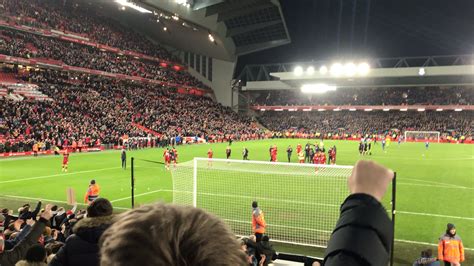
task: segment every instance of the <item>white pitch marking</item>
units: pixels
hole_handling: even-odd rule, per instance
[[[82,171],[74,172],[63,173],[51,175],[41,176],[25,178],[9,180],[5,181],[0,181],[0,184],[9,183],[20,182],[29,180],[42,179],[59,176],[72,175],[77,174],[94,172],[103,171],[122,168],[120,167],[115,167],[111,168],[106,168],[91,170]]]

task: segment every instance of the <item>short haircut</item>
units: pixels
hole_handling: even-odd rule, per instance
[[[159,203],[147,205],[126,212],[116,217],[113,225],[105,231],[100,240],[101,254],[101,266],[118,265],[139,265],[143,266],[152,265],[243,265],[247,265],[246,257],[234,235],[222,220],[198,208],[168,204]]]

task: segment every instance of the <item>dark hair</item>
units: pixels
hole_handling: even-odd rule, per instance
[[[95,184],[96,182],[94,179],[90,181],[90,184]]]
[[[258,206],[258,205],[257,201],[253,201],[252,204],[252,208],[257,208]]]
[[[48,256],[52,254],[56,254],[63,245],[64,247],[64,243],[57,241],[56,241],[46,244],[45,248]]]
[[[104,198],[98,198],[92,202],[87,208],[87,217],[94,217],[107,216],[112,215],[113,211],[113,209],[112,205],[109,200],[108,200]]]
[[[194,265],[198,266],[213,265],[247,265],[246,257],[234,235],[222,220],[200,209],[191,207],[159,203],[151,205],[146,205],[126,212],[116,217],[114,224],[105,231],[101,238],[99,245],[101,249],[101,258],[100,265],[104,266],[117,265],[139,265],[143,266],[154,265]]]
[[[36,244],[34,245],[33,245],[28,249],[26,253],[25,258],[28,262],[45,262],[45,261],[47,254],[45,249],[42,245]]]

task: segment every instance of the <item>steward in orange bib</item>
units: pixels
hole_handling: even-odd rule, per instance
[[[464,253],[464,249],[461,238],[456,234],[456,230],[454,224],[448,223],[446,233],[441,236],[438,247],[438,259],[445,262],[445,265],[458,265],[465,260]]]
[[[255,200],[252,203],[253,212],[252,210],[252,229],[256,237],[256,242],[260,242],[260,241],[262,237],[265,232],[266,224],[263,212],[258,208],[258,204]]]
[[[84,198],[84,202],[90,205],[93,201],[99,197],[100,189],[101,188],[97,185],[95,180],[91,180],[89,187],[86,193]]]

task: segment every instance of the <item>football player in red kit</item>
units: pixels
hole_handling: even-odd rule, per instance
[[[67,150],[65,150],[65,151],[63,154],[62,171],[64,172],[67,172],[68,170],[69,154]]]

